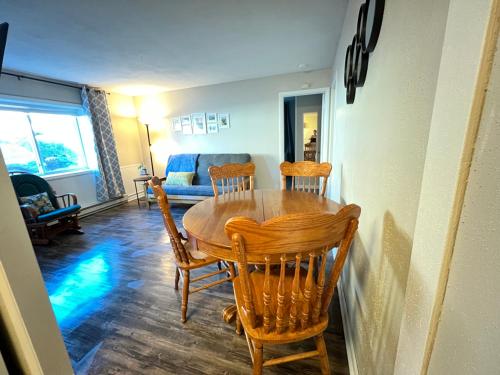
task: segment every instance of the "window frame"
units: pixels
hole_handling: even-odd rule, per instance
[[[93,172],[89,162],[88,155],[85,144],[82,137],[82,131],[79,117],[84,116],[89,116],[85,112],[82,106],[75,103],[63,103],[46,100],[30,99],[15,97],[6,97],[0,94],[0,111],[11,111],[23,113],[26,117],[29,128],[27,138],[32,148],[35,157],[33,161],[36,163],[38,171],[37,175],[49,180],[90,173]],[[30,114],[34,113],[55,115],[63,115],[72,116],[75,126],[81,151],[81,158],[83,159],[84,167],[73,168],[66,170],[50,173],[42,163],[39,142],[36,137],[35,132]]]

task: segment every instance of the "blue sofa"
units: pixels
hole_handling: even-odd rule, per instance
[[[165,173],[167,176],[169,171],[182,172],[195,172],[192,185],[190,186],[166,185],[165,182],[166,176],[162,178],[163,182],[162,186],[168,197],[169,201],[173,201],[181,203],[194,203],[208,198],[214,196],[210,177],[208,172],[208,168],[213,165],[218,166],[230,163],[243,163],[250,162],[251,158],[250,154],[245,153],[241,154],[186,154],[170,155]],[[148,202],[154,202],[155,200],[152,189],[148,187]]]

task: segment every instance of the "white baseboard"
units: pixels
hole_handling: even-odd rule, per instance
[[[128,201],[129,202],[137,200],[137,196],[135,192],[134,193],[130,193],[126,195],[126,197]],[[143,190],[142,192],[138,192],[138,195],[139,199],[143,198],[145,196]]]
[[[346,347],[347,354],[349,367],[349,371],[350,375],[358,375],[358,369],[355,351],[354,346],[353,335],[353,331],[349,324],[348,315],[348,311],[344,292],[343,287],[342,279],[340,279],[337,285],[337,289],[339,294],[340,305],[344,332]]]

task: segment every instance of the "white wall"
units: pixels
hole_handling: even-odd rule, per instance
[[[279,188],[279,162],[278,129],[279,92],[298,90],[305,84],[310,84],[310,88],[328,87],[330,83],[331,70],[322,70],[308,73],[296,73],[188,89],[168,92],[162,94],[135,98],[136,107],[140,118],[150,119],[152,139],[156,173],[163,176],[168,156],[174,153],[250,153],[256,165],[256,187],[261,188]],[[221,130],[218,134],[196,135],[184,135],[172,132],[170,118],[196,112],[225,112],[230,113],[231,128]],[[143,130],[140,130],[146,154],[143,159],[147,160],[147,145]],[[155,117],[165,119],[154,122]]]
[[[476,119],[482,112],[476,101],[486,90],[487,74],[483,73],[485,62],[492,61],[492,56],[484,56],[492,1],[450,0],[440,67],[421,187],[419,205],[406,290],[406,296],[395,370],[399,374],[421,374],[427,371],[437,328],[453,252],[455,235],[459,224],[460,215],[474,143],[474,135],[479,123]],[[487,310],[489,306],[477,306]]]
[[[500,54],[500,43],[497,42],[497,52],[493,67],[470,171],[463,209],[461,214],[439,326],[429,368],[429,374],[491,374],[498,373],[500,366],[500,275],[500,255],[498,251],[500,242],[500,234],[498,230],[500,223]]]
[[[144,163],[144,153],[143,146],[141,142],[140,131],[141,124],[138,123],[136,110],[133,97],[114,93],[107,95],[108,107],[110,112],[119,162],[126,194],[130,199],[135,198],[135,189],[133,179],[139,175],[138,167]],[[138,185],[139,192],[143,187]]]
[[[448,1],[423,1],[397,0],[386,2],[383,22],[378,44],[370,59],[365,85],[357,90],[354,104],[346,105],[343,81],[345,51],[355,32],[360,0],[349,1],[333,73],[335,89],[335,115],[333,121],[333,197],[343,202],[359,204],[362,210],[358,232],[343,274],[341,287],[346,299],[348,325],[352,333],[352,343],[360,374],[392,374],[394,368],[404,305],[406,285],[418,206],[421,182],[447,15]]]

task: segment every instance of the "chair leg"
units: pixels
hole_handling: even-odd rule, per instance
[[[255,342],[254,360],[253,367],[253,375],[260,375],[262,374],[263,366],[263,347],[262,343],[258,342]]]
[[[178,268],[176,266],[175,282],[174,286],[175,290],[178,290],[179,279],[180,277],[180,272]]]
[[[328,356],[325,343],[324,340],[323,334],[321,334],[315,337],[315,341],[316,347],[319,353],[320,362],[322,375],[328,375],[330,374],[330,370]]]
[[[183,270],[183,277],[184,275],[183,284],[182,302],[181,311],[182,316],[181,320],[184,324],[186,321],[187,310],[188,300],[189,290],[190,274],[189,270]]]

